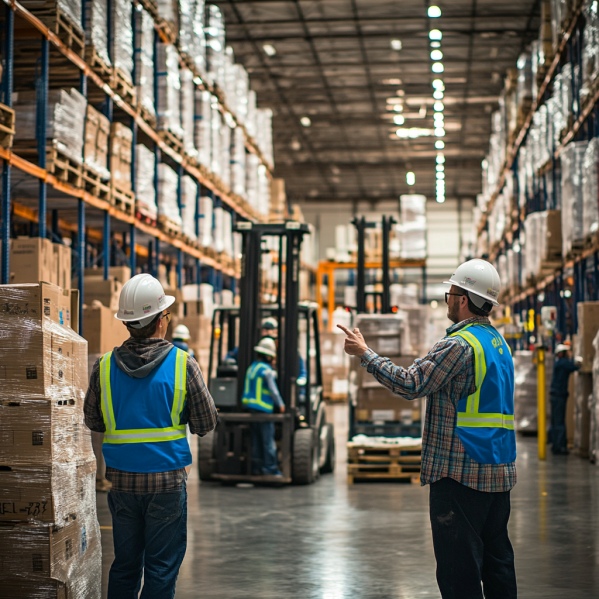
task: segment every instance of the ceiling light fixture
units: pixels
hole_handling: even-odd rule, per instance
[[[399,114],[393,117],[393,122],[397,125],[402,125],[405,123],[405,119],[403,115]]]
[[[444,97],[444,92],[440,90],[435,90],[435,92],[433,94],[433,98],[436,100],[442,100]]]
[[[432,71],[435,73],[443,73],[444,71],[444,67],[442,63],[440,62],[436,62],[432,64]]]
[[[428,7],[428,9],[427,13],[429,18],[440,18],[442,13],[441,10],[438,6],[434,5],[433,5]]]
[[[382,84],[387,85],[400,85],[402,84],[402,80],[398,78],[388,78],[390,79],[386,79],[382,80]]]
[[[442,48],[441,47],[441,43],[438,41],[432,41],[430,44],[431,48],[436,49]]]
[[[401,40],[397,39],[393,39],[390,43],[391,43],[391,48],[396,51],[400,51],[402,48],[402,44]]]
[[[444,106],[443,102],[440,101],[436,101],[434,104],[433,109],[434,107],[434,111],[441,112],[444,110]]]
[[[438,155],[437,153],[436,162],[438,164],[444,164],[445,162],[445,158],[444,154],[440,153]]]
[[[443,58],[443,53],[441,50],[435,49],[431,51],[430,56],[431,60],[438,61],[442,60]]]
[[[429,39],[432,41],[441,41],[443,36],[441,31],[438,29],[433,29],[429,31]]]
[[[432,81],[432,85],[434,89],[440,91],[444,91],[445,89],[444,83],[442,79],[438,78]]]
[[[444,172],[444,168],[445,168],[443,164],[437,164],[436,167],[436,171],[439,172]]]
[[[441,204],[445,202],[445,197],[443,196],[437,196],[436,202]]]
[[[445,148],[445,144],[444,141],[440,140],[437,140],[435,143],[435,148],[438,150],[442,150]]]
[[[445,178],[445,176],[444,172],[437,172],[436,174],[436,178],[442,180],[446,179]]]
[[[276,48],[271,44],[264,44],[263,47],[264,52],[270,57],[274,57],[277,53]]]
[[[407,185],[411,186],[415,185],[416,180],[415,173],[410,171],[406,173],[406,181]]]
[[[307,116],[305,116],[300,119],[300,123],[305,127],[310,127],[312,123],[310,118]]]
[[[435,130],[435,136],[438,137],[444,137],[445,135],[445,129],[442,127],[436,127]]]
[[[400,112],[399,113],[403,112],[403,105],[401,104],[396,104],[393,106],[393,110],[396,112]]]

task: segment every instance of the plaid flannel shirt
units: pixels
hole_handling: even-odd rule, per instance
[[[424,358],[415,360],[414,364],[408,369],[396,366],[389,359],[379,356],[369,348],[362,357],[361,364],[383,385],[396,394],[409,400],[427,396],[426,416],[424,425],[421,476],[421,485],[430,484],[442,478],[449,477],[466,486],[483,492],[501,492],[510,490],[516,484],[516,471],[515,462],[504,464],[480,464],[468,457],[456,432],[457,406],[459,400],[472,394],[476,389],[473,351],[469,344],[460,337],[448,337],[453,333],[472,323],[490,324],[488,318],[474,317],[447,328],[447,336],[437,343]]]
[[[198,364],[195,359],[187,359],[187,389],[186,400],[181,418],[181,423],[188,424],[191,432],[202,436],[214,429],[217,423],[217,413],[212,397],[207,388]],[[106,472],[106,478],[112,482],[112,489],[116,491],[139,494],[160,492],[179,489],[187,478],[186,469],[178,469],[173,471],[153,473],[143,473],[127,472],[107,467]],[[85,398],[84,407],[85,424],[93,431],[100,432],[105,432],[105,426],[101,409],[101,396],[99,366],[99,359],[92,369],[89,387]],[[131,350],[137,344],[144,346],[158,340],[138,340],[130,339],[125,342]]]

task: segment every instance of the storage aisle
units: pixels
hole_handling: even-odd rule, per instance
[[[189,526],[187,554],[180,573],[176,599],[429,599],[439,598],[428,516],[428,489],[416,485],[396,483],[346,485],[345,446],[347,425],[345,406],[331,406],[330,417],[336,426],[338,462],[335,475],[323,477],[316,485],[275,489],[227,487],[212,483],[199,485],[195,471],[189,482]],[[511,538],[514,545],[520,596],[527,599],[588,599],[599,596],[599,476],[595,467],[577,457],[549,457],[544,464],[537,460],[536,438],[519,437],[518,482],[512,496]],[[104,572],[103,597],[106,597],[106,578],[112,558],[112,540],[106,494],[98,494],[98,510],[102,532]]]

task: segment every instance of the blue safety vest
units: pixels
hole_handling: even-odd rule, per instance
[[[274,409],[274,401],[264,378],[264,374],[272,369],[267,363],[260,361],[255,361],[250,366],[246,374],[242,399],[242,403],[245,407],[262,412],[272,413]]]
[[[473,348],[475,363],[475,377],[476,391],[471,395],[458,401],[456,431],[468,455],[477,462],[484,464],[500,464],[513,462],[516,458],[516,444],[514,426],[514,367],[510,350],[503,337],[491,325],[471,324],[452,334],[465,340]]]
[[[183,468],[191,464],[192,460],[186,433],[186,426],[179,421],[186,401],[187,365],[188,353],[173,347],[161,365],[144,378],[130,377],[117,366],[114,356],[109,352],[102,357],[100,363],[101,408],[106,429],[103,442],[103,453],[107,466],[127,472],[164,472]]]

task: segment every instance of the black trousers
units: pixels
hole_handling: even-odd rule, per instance
[[[509,539],[507,527],[510,513],[510,492],[486,493],[469,488],[449,478],[444,478],[430,485],[430,516],[434,549],[437,565],[437,580],[442,599],[517,599],[517,590],[513,549]]]
[[[566,420],[566,410],[568,395],[558,395],[550,394],[551,416],[551,430],[552,452],[558,454],[567,452],[567,440],[565,418]]]

